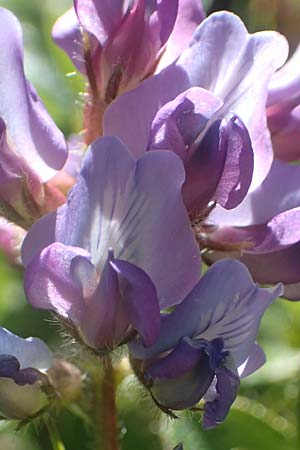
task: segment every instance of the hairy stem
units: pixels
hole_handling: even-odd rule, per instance
[[[116,406],[115,391],[114,369],[110,358],[107,358],[104,370],[97,378],[95,381],[94,412],[95,442],[94,450],[119,450],[118,437],[117,412]]]
[[[90,40],[88,35],[84,32],[83,39],[85,48],[84,55],[86,73],[88,80],[88,85],[85,105],[84,110],[84,130],[85,128],[84,139],[85,143],[89,145],[98,137],[102,136],[103,132],[103,117],[107,104],[101,97],[97,84],[97,81],[92,61]]]
[[[84,136],[84,140],[87,145],[89,145],[98,137],[102,136],[103,132],[102,124],[103,122],[103,116],[107,105],[105,103],[102,99],[96,96],[92,92],[88,92],[87,101],[85,105],[84,112],[84,130],[85,128]]]

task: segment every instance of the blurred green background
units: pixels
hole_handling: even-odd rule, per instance
[[[180,420],[172,421],[160,415],[140,391],[131,375],[125,373],[118,386],[118,397],[120,434],[123,450],[170,450],[179,442],[184,442],[184,450],[295,450],[300,448],[300,304],[278,300],[265,315],[258,340],[266,351],[268,361],[262,370],[242,382],[240,394],[232,409],[226,422],[213,431],[203,432],[197,415],[183,414]],[[25,64],[27,77],[32,81],[53,117],[66,135],[81,132],[81,93],[84,89],[84,82],[67,58],[51,41],[50,31],[55,19],[71,5],[71,0],[1,0],[0,5],[11,9],[22,23],[25,43]],[[60,339],[56,327],[49,322],[47,314],[32,310],[26,303],[23,292],[21,271],[10,266],[4,256],[0,256],[0,324],[25,337],[33,335],[43,338],[53,350],[57,348]],[[205,0],[206,11],[213,11],[225,8],[240,14],[250,30],[255,31],[268,28],[278,29],[287,36],[293,50],[300,39],[300,0],[231,0],[215,1]],[[30,427],[20,433],[8,432],[4,423],[0,425],[0,450],[45,450],[50,449],[46,431],[42,426],[38,428]],[[58,415],[58,424],[67,450],[84,450],[93,448],[89,428],[69,410]]]

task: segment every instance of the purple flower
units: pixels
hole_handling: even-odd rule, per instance
[[[160,328],[160,310],[180,302],[198,278],[200,269],[198,250],[181,197],[181,188],[184,178],[184,171],[179,159],[170,152],[150,152],[138,160],[131,156],[126,148],[114,136],[96,140],[86,154],[77,182],[69,194],[67,204],[33,225],[23,244],[23,261],[27,267],[25,275],[25,290],[30,303],[35,307],[52,310],[63,319],[70,322],[76,335],[92,348],[101,350],[119,345],[138,332],[147,346],[155,341]]]
[[[121,93],[135,87],[146,78],[175,60],[183,49],[187,46],[196,27],[204,17],[204,13],[200,0],[134,0],[130,1],[118,0],[74,0],[74,7],[65,13],[55,24],[53,30],[53,37],[56,43],[68,54],[79,71],[85,74],[88,80],[88,86],[84,114],[84,138],[87,145],[103,134],[102,123],[104,111],[110,102]]]
[[[146,77],[153,73],[161,55],[161,50],[167,41],[173,29],[178,11],[178,0],[135,0],[128,2],[121,0],[74,0],[74,9],[70,10],[57,21],[53,29],[53,38],[69,55],[78,69],[86,74],[90,82],[92,89],[96,88],[102,100],[108,103],[123,91],[133,88]],[[83,35],[80,28],[82,27]]]
[[[50,369],[53,363],[53,356],[47,347],[41,340],[34,338],[23,339],[0,327],[0,416],[10,419],[26,419],[36,414],[47,406],[49,399],[42,389],[48,382],[45,372]]]
[[[267,177],[260,187],[246,196],[245,200],[234,210],[226,211],[220,207],[215,208],[207,221],[203,223],[200,237],[200,244],[204,250],[204,259],[208,264],[218,259],[229,256],[238,258],[247,265],[255,281],[264,284],[272,284],[281,282],[289,287],[285,291],[285,296],[292,299],[300,299],[300,293],[299,286],[288,286],[300,282],[300,191],[299,187],[300,167],[287,164],[275,159]]]
[[[300,147],[299,143],[300,135],[300,71],[299,67],[300,61],[300,45],[286,64],[279,70],[275,73],[271,80],[269,87],[269,91],[267,107],[268,125],[272,135],[272,140],[275,156],[284,161],[292,161],[300,158]]]
[[[133,340],[129,345],[133,367],[139,378],[148,388],[155,402],[165,411],[186,409],[195,406],[201,398],[205,398],[203,422],[204,428],[212,428],[224,420],[236,396],[240,377],[248,376],[264,363],[265,357],[262,350],[255,342],[258,329],[263,313],[268,306],[282,291],[281,285],[271,289],[261,289],[254,284],[248,271],[244,265],[234,260],[224,260],[217,263],[206,272],[180,305],[176,306],[172,312],[163,316],[160,335],[153,346],[146,348],[140,339]]]
[[[62,202],[62,194],[45,185],[63,166],[67,157],[67,148],[63,135],[57,128],[45,109],[40,99],[34,89],[25,77],[23,65],[22,32],[20,25],[14,15],[4,8],[0,8],[0,70],[1,74],[0,93],[0,193],[2,208],[2,213],[7,218],[26,228],[38,217],[52,208]]]
[[[182,191],[185,204],[189,212],[199,214],[206,210],[209,202],[216,202],[228,209],[236,207],[242,200],[248,191],[251,183],[253,171],[253,152],[248,131],[237,116],[228,114],[224,117],[221,111],[224,102],[202,88],[194,87],[180,94],[172,101],[166,104],[159,110],[152,123],[147,150],[167,150],[174,151],[183,161],[186,173],[186,178]]]
[[[274,32],[265,32],[249,35],[239,18],[227,12],[220,12],[211,15],[203,21],[194,34],[191,44],[176,61],[158,74],[147,79],[135,89],[120,96],[106,110],[104,118],[104,134],[118,136],[136,156],[146,151],[153,123],[161,107],[172,101],[178,101],[178,96],[191,88],[199,87],[205,89],[222,102],[216,112],[220,120],[233,113],[245,125],[249,132],[254,153],[254,170],[251,187],[251,191],[259,186],[267,174],[272,163],[273,155],[270,137],[266,124],[266,114],[265,110],[269,81],[275,70],[283,64],[287,56],[287,44],[285,38]]]

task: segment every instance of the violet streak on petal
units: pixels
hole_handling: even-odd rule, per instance
[[[39,308],[51,309],[64,318],[71,321],[84,341],[93,348],[109,348],[120,344],[135,332],[139,332],[146,345],[152,345],[158,334],[160,326],[160,309],[179,303],[198,278],[200,269],[199,252],[181,196],[181,188],[184,178],[184,172],[180,159],[170,152],[150,152],[138,160],[133,158],[119,140],[107,137],[97,140],[87,152],[75,185],[69,194],[67,204],[61,207],[57,211],[43,218],[33,226],[27,235],[23,247],[23,260],[27,267],[25,278],[25,289],[30,303]]]
[[[162,328],[159,338],[153,346],[147,349],[137,342],[131,342],[130,350],[134,357],[140,359],[149,358],[153,355],[174,347],[181,338],[188,337],[195,339],[210,341],[217,338],[222,338],[224,342],[224,351],[230,351],[237,368],[248,358],[254,343],[261,318],[265,310],[272,301],[283,292],[280,285],[271,289],[262,289],[255,285],[246,267],[238,261],[227,259],[214,264],[204,275],[184,300],[174,311],[163,318]]]
[[[114,250],[115,258],[125,260],[143,269],[155,284],[161,308],[167,307],[180,302],[199,276],[199,253],[181,197],[181,188],[184,177],[184,172],[179,159],[170,152],[150,152],[137,161],[132,157],[124,146],[115,138],[108,137],[96,140],[86,155],[76,184],[69,195],[67,204],[59,209],[56,215],[56,224],[54,225],[54,216],[49,216],[48,227],[45,219],[35,224],[25,239],[23,247],[23,260],[27,263],[49,243],[49,235],[62,244],[83,248],[91,254],[91,261],[100,272],[105,262],[109,248]],[[38,235],[38,245],[34,242]],[[160,264],[156,263],[159,254]]]
[[[153,346],[146,348],[139,337],[128,344],[134,371],[149,390],[156,403],[163,411],[172,414],[172,409],[179,410],[194,407],[202,397],[206,396],[203,424],[204,428],[212,428],[224,420],[236,396],[239,385],[238,369],[242,376],[247,376],[260,367],[264,361],[264,354],[255,342],[259,324],[265,310],[274,299],[283,292],[280,285],[273,289],[261,289],[254,284],[246,267],[236,260],[223,260],[209,269],[186,298],[169,313],[163,316],[161,332]]]

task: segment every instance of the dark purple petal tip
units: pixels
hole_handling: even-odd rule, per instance
[[[234,401],[236,397],[240,382],[239,377],[228,369],[224,367],[218,371],[217,376],[217,382],[216,386],[217,396],[215,400],[211,401],[205,403],[204,408],[204,414],[202,424],[204,429],[209,429],[213,428],[224,421],[229,411],[230,407]]]
[[[122,295],[124,299],[126,309],[129,321],[134,328],[140,333],[146,346],[153,345],[159,335],[161,322],[160,311],[156,287],[148,275],[140,268],[126,261],[115,259],[109,264],[117,271],[119,279]]]
[[[9,378],[14,379],[15,383],[21,386],[27,385],[27,384],[31,385],[38,381],[39,377],[39,373],[35,368],[30,368],[20,369],[20,364],[17,358],[11,355],[0,355],[0,377]]]

